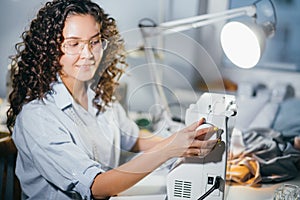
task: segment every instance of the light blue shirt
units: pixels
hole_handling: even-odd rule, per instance
[[[134,122],[127,118],[126,114],[121,105],[117,103],[113,103],[107,111],[96,116],[97,109],[91,105],[94,92],[88,88],[88,95],[89,103],[87,111],[76,103],[62,82],[60,81],[53,85],[54,92],[48,95],[44,101],[39,100],[35,100],[23,106],[22,110],[17,117],[12,137],[18,149],[18,154],[16,168],[16,173],[20,181],[23,193],[23,199],[50,200],[79,199],[92,199],[90,188],[96,175],[109,169],[118,166],[121,150],[128,151],[132,148],[135,143],[138,136],[138,128]]]

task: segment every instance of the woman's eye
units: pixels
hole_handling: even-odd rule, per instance
[[[98,39],[93,39],[95,40],[91,40],[90,44],[93,46],[99,44],[100,42],[100,40]]]
[[[75,47],[79,45],[79,42],[77,41],[70,41],[66,44],[71,47]]]

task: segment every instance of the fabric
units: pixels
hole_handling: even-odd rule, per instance
[[[278,182],[294,178],[298,173],[298,164],[300,161],[300,151],[293,148],[291,144],[282,140],[280,133],[275,131],[272,129],[264,129],[254,129],[241,133],[242,141],[239,137],[235,136],[231,142],[232,146],[230,156],[227,163],[228,167],[228,172],[227,181],[234,181],[243,184],[254,185],[258,183]]]
[[[261,180],[260,170],[260,166],[258,162],[258,161],[251,157],[240,157],[240,158],[229,160],[227,163],[227,167],[226,180],[233,181],[239,184],[244,185],[253,186],[257,186]]]
[[[282,133],[283,136],[287,138],[290,137],[300,136],[300,99],[298,98],[291,98],[281,103],[280,106],[277,116],[274,121],[273,128],[273,129],[278,131]]]
[[[48,95],[44,101],[35,100],[23,106],[21,113],[18,115],[12,136],[18,150],[16,173],[20,181],[23,192],[23,199],[49,199],[53,200],[57,199],[61,200],[66,199],[91,199],[91,193],[90,188],[96,175],[109,169],[117,166],[121,150],[129,151],[135,143],[138,136],[138,128],[135,123],[127,118],[125,112],[118,103],[113,104],[106,112],[96,116],[97,111],[90,102],[88,106],[88,111],[76,104],[63,83],[60,81],[53,85],[54,92]],[[95,94],[89,88],[88,93],[89,103]]]
[[[251,122],[255,119],[257,115],[269,101],[269,95],[265,95],[261,94],[263,95],[252,97],[237,97],[236,102],[238,110],[237,111],[236,122],[235,120],[234,127],[236,128],[243,131],[248,129]]]
[[[300,136],[300,99],[294,98],[294,89],[288,84],[282,83],[271,89],[264,87],[259,88],[254,91],[254,87],[250,87],[246,85],[246,93],[241,93],[237,98],[238,112],[236,122],[231,135],[229,158],[227,164],[227,180],[236,182],[240,184],[255,186],[259,183],[278,182],[294,178],[299,173],[300,151],[294,148],[292,142],[295,136]]]
[[[241,131],[235,128],[234,128],[232,132],[230,143],[230,149],[227,164],[226,180],[229,181],[234,181],[234,182],[242,185],[255,186],[261,181],[260,168],[260,166],[257,160],[251,157],[251,155],[245,154],[243,153],[245,152],[247,147],[246,146],[244,140],[243,135]]]
[[[238,109],[236,120],[234,124],[234,127],[242,131],[245,131],[256,128],[272,128],[273,124],[278,112],[279,108],[282,103],[285,107],[285,102],[294,97],[294,89],[287,83],[278,83],[272,88],[268,88],[261,84],[255,84],[247,83],[243,83],[239,89],[237,98],[236,102]],[[284,118],[289,119],[287,115],[285,115]]]
[[[258,113],[255,118],[249,125],[248,129],[263,128],[271,128],[272,125],[277,113],[279,107],[279,103],[277,102],[268,102]]]

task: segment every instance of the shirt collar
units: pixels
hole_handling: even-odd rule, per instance
[[[59,75],[57,75],[57,77],[58,81],[53,84],[52,89],[53,89],[53,93],[51,95],[54,100],[55,104],[62,110],[67,107],[71,105],[72,105],[73,101],[74,101],[72,95],[71,95],[66,87],[62,81]]]
[[[59,75],[57,75],[57,77],[58,81],[53,84],[52,89],[53,87],[53,92],[51,95],[54,100],[55,104],[62,110],[73,105],[74,103],[74,99],[62,81]],[[88,85],[87,95],[88,93],[88,109],[94,114],[98,113],[97,112],[97,109],[94,107],[93,106],[91,102],[95,95],[95,93]]]

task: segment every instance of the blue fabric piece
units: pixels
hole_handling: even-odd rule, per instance
[[[300,136],[300,99],[296,98],[291,98],[293,99],[288,99],[282,102],[280,105],[279,112],[278,110],[277,116],[274,121],[273,128],[275,130],[281,132],[282,136],[285,137],[289,137]]]

